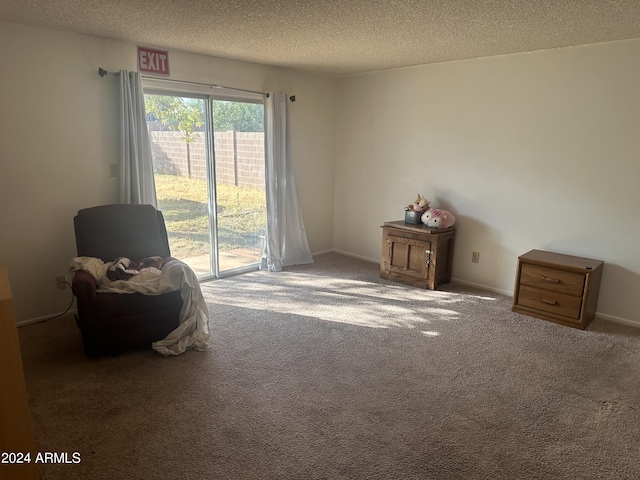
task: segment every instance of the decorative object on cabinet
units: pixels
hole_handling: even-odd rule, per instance
[[[426,289],[435,290],[440,283],[449,283],[451,276],[455,228],[441,228],[437,229],[429,228],[423,225],[414,225],[401,221],[384,222],[383,228],[380,274],[382,278]]]
[[[428,209],[421,215],[421,220],[427,227],[432,228],[447,228],[452,227],[455,223],[455,219],[454,215],[449,212],[445,210],[437,209]]]
[[[416,199],[413,203],[408,205],[405,209],[407,211],[414,211],[420,213],[426,211],[430,206],[430,201],[420,194],[419,193]]]
[[[408,205],[405,209],[405,223],[418,225],[421,224],[421,217],[422,213],[428,209],[430,205],[430,201],[420,194],[418,194],[417,198],[413,203]]]
[[[580,329],[585,329],[595,316],[604,262],[597,260],[538,250],[532,250],[518,258],[518,263],[512,311]]]
[[[0,386],[0,451],[3,455],[3,465],[0,465],[0,478],[22,480],[39,478],[39,471],[35,461],[37,454],[34,441],[23,369],[21,352],[13,308],[13,301],[10,288],[7,269],[4,265],[0,265]]]
[[[405,217],[404,222],[408,224],[416,225],[420,225],[422,223],[421,218],[422,212],[419,212],[411,210],[405,210]]]

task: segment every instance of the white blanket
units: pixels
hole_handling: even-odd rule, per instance
[[[85,270],[96,278],[99,292],[110,293],[142,293],[146,295],[158,295],[173,291],[180,291],[183,304],[180,314],[180,325],[163,339],[153,343],[151,348],[164,355],[179,355],[191,348],[202,351],[208,349],[209,330],[208,325],[208,309],[195,274],[186,264],[178,260],[172,260],[166,263],[159,272],[157,269],[145,269],[139,274],[127,280],[110,281],[105,274],[112,263],[104,263],[99,259],[91,257],[76,257],[71,262],[70,271]]]

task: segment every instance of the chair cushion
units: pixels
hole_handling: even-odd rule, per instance
[[[78,256],[86,256],[99,258],[106,262],[111,261],[119,257],[125,257],[136,260],[146,257],[157,256],[164,258],[170,256],[170,252],[163,215],[151,205],[112,204],[80,210],[74,220]]]

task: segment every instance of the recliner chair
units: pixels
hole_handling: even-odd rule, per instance
[[[179,316],[183,302],[179,291],[158,295],[98,293],[95,277],[81,269],[73,276],[72,287],[77,300],[77,311],[76,322],[81,331],[84,348],[88,357],[106,353],[115,354],[133,348],[150,347],[152,342],[162,339],[179,325]],[[96,257],[107,263],[123,256],[135,261],[146,257],[161,256],[165,262],[171,259],[166,229],[162,213],[150,205],[114,204],[82,209],[74,218],[77,252],[78,257]]]

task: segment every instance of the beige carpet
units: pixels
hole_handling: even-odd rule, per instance
[[[260,272],[202,284],[211,312],[212,346],[208,352],[189,352],[176,358],[164,358],[149,349],[90,361],[83,356],[79,332],[70,317],[20,328],[27,383],[38,445],[42,451],[81,452],[80,465],[45,465],[41,472],[48,479],[640,479],[640,330],[596,320],[586,332],[510,312],[511,298],[451,284],[434,293],[379,279],[377,265],[334,254],[317,257],[316,263],[275,274]]]

